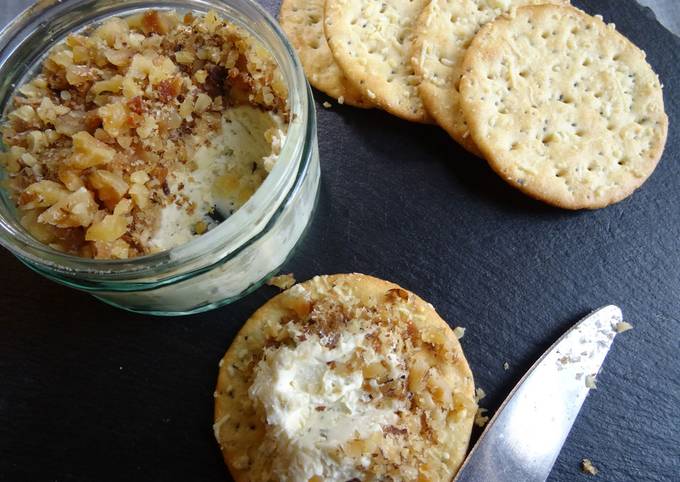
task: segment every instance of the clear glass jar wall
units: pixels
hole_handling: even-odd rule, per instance
[[[90,293],[104,301],[126,309],[152,314],[175,315],[208,310],[235,300],[257,287],[280,267],[290,255],[311,219],[317,197],[320,173],[313,99],[296,56],[280,29],[267,13],[250,0],[119,1],[111,0],[52,0],[38,3],[19,16],[0,33],[0,99],[2,111],[6,110],[16,87],[30,79],[39,68],[41,60],[49,49],[68,35],[113,15],[124,16],[149,8],[202,12],[211,10],[246,29],[267,47],[277,61],[288,85],[291,120],[284,145],[274,168],[262,185],[245,205],[216,228],[186,244],[157,254],[126,260],[95,260],[75,257],[54,250],[34,239],[20,225],[17,211],[7,192],[0,192],[0,243],[29,267],[53,280]]]

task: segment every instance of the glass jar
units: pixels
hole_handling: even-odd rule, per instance
[[[30,268],[52,280],[89,293],[110,304],[132,311],[160,315],[179,315],[209,310],[236,300],[258,287],[286,261],[308,225],[315,207],[320,177],[315,113],[313,98],[298,59],[276,22],[261,7],[249,0],[78,0],[43,0],[23,12],[0,33],[0,99],[2,112],[6,111],[16,88],[36,74],[47,51],[70,34],[111,16],[126,16],[147,8],[202,12],[214,10],[222,17],[244,28],[270,50],[279,65],[288,87],[291,118],[285,142],[275,166],[255,194],[229,218],[205,234],[183,245],[159,253],[126,260],[95,260],[65,254],[37,241],[20,225],[17,209],[6,191],[0,193],[0,243]]]

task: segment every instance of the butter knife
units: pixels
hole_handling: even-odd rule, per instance
[[[598,309],[577,323],[550,347],[524,376],[511,392],[500,407],[471,451],[453,482],[532,482],[545,481],[551,470],[590,389],[594,387],[594,381],[617,333],[617,326],[622,320],[622,313],[618,307],[611,305]]]

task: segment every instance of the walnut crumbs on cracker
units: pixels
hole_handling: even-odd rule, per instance
[[[280,150],[285,126],[288,121],[287,88],[273,56],[244,30],[218,17],[215,13],[180,15],[173,11],[149,10],[126,18],[111,18],[82,32],[72,34],[49,52],[38,75],[19,89],[2,125],[2,138],[7,149],[0,160],[8,177],[6,184],[19,209],[21,224],[38,240],[58,250],[88,258],[129,258],[167,249],[204,233],[221,220],[212,211],[218,197],[230,206],[227,215],[243,205],[264,180]],[[187,233],[157,242],[159,230],[182,223],[192,223]],[[216,178],[221,184],[203,185],[203,181]],[[246,133],[258,139],[237,140]]]
[[[254,481],[309,481],[346,482],[350,480],[450,481],[464,458],[477,408],[472,376],[457,338],[432,307],[419,297],[394,284],[365,275],[349,274],[318,277],[294,286],[270,300],[247,321],[222,360],[215,396],[215,435],[234,479]]]

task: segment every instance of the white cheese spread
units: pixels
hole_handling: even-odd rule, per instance
[[[246,105],[229,109],[223,113],[221,131],[211,138],[209,145],[203,145],[196,150],[192,158],[194,169],[178,170],[169,173],[166,182],[170,193],[175,195],[176,199],[162,208],[158,226],[149,244],[157,251],[165,250],[186,243],[196,236],[218,224],[221,218],[227,217],[241,207],[259,187],[275,164],[285,138],[285,125],[280,116]]]
[[[398,417],[394,411],[406,408],[403,402],[391,400],[380,407],[364,388],[364,378],[360,364],[356,369],[348,373],[337,370],[335,365],[347,363],[360,352],[363,361],[384,359],[394,370],[400,361],[390,357],[380,357],[370,346],[364,334],[349,334],[343,333],[333,345],[326,347],[317,336],[311,336],[292,347],[284,346],[268,351],[256,368],[254,381],[249,391],[250,398],[264,409],[268,433],[277,448],[273,469],[279,481],[306,482],[316,476],[325,481],[346,481],[359,476],[361,472],[349,460],[337,457],[337,448],[350,440],[365,439],[374,433],[382,431],[382,427],[396,424]],[[362,462],[368,466],[368,459]]]

